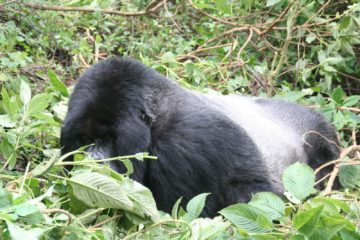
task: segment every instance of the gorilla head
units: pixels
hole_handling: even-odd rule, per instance
[[[95,143],[89,150],[96,158],[103,158],[147,152],[159,158],[155,161],[141,161],[133,160],[134,172],[131,177],[146,186],[152,191],[159,209],[169,212],[177,199],[182,196],[186,202],[199,193],[210,192],[203,216],[213,216],[219,210],[233,203],[248,201],[252,194],[261,191],[270,191],[280,194],[284,191],[280,180],[285,167],[297,161],[307,163],[314,168],[329,160],[336,159],[339,153],[337,147],[323,138],[337,142],[333,128],[319,114],[298,105],[281,101],[236,95],[220,96],[203,94],[185,89],[137,61],[127,58],[114,57],[98,63],[81,76],[70,99],[68,113],[61,132],[61,141],[64,153],[75,150],[83,146]],[[113,161],[109,165],[115,170],[122,173],[126,170],[120,161]],[[303,139],[304,133],[313,131],[321,134],[306,134],[306,143]]]

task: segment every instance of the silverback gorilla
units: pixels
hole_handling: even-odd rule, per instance
[[[234,203],[248,201],[254,193],[261,191],[271,191],[281,195],[283,191],[281,180],[283,170],[289,165],[297,161],[306,163],[315,168],[327,161],[338,158],[338,147],[329,141],[337,141],[333,128],[322,116],[304,107],[283,101],[236,95],[221,96],[204,94],[184,89],[152,69],[133,59],[121,57],[113,57],[96,64],[81,76],[70,99],[68,113],[61,132],[61,142],[64,153],[75,150],[83,146],[95,143],[89,150],[97,159],[145,152],[158,157],[158,160],[139,161],[133,159],[134,171],[131,177],[149,188],[153,194],[159,209],[169,212],[178,198],[183,197],[184,203],[196,195],[205,192],[211,192],[202,216],[213,216],[224,207]],[[121,173],[126,169],[120,161],[112,161],[109,166]]]

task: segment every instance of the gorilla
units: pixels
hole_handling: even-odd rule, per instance
[[[97,158],[105,158],[147,152],[151,155],[157,156],[159,160],[132,161],[134,171],[131,178],[141,183],[150,189],[160,210],[170,212],[177,199],[183,197],[184,204],[199,193],[210,192],[202,216],[214,216],[221,209],[231,204],[248,201],[254,193],[261,191],[269,191],[279,194],[283,194],[282,173],[287,166],[297,161],[306,163],[315,168],[330,160],[336,159],[339,154],[336,135],[332,126],[319,114],[299,105],[278,100],[238,95],[209,95],[185,89],[152,69],[133,59],[122,57],[112,57],[97,63],[82,75],[75,87],[70,100],[68,112],[61,131],[61,143],[63,147],[63,154],[94,143],[88,150]],[[110,161],[110,167],[120,173],[125,172],[125,167],[121,161]]]

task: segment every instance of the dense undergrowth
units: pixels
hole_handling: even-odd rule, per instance
[[[93,1],[83,0],[61,1],[0,1],[0,239],[228,239],[293,239],[360,239],[360,163],[359,159],[360,87],[360,5],[358,1],[287,0],[213,1],[201,0],[173,1]],[[198,195],[183,208],[178,200],[171,214],[158,212],[150,191],[127,177],[133,172],[129,158],[150,161],[155,158],[144,153],[111,159],[124,162],[128,170],[126,174],[118,174],[104,165],[99,165],[81,149],[74,153],[76,162],[63,162],[59,152],[59,131],[66,112],[68,98],[77,77],[92,64],[111,55],[122,55],[135,57],[188,88],[205,92],[238,93],[279,98],[304,104],[324,114],[334,125],[338,131],[342,153],[339,159],[333,162],[334,171],[320,180],[328,187],[323,191],[315,191],[315,176],[320,169],[314,170],[303,164],[294,164],[284,172],[283,181],[286,191],[283,197],[268,193],[257,193],[248,204],[237,204],[221,210],[219,216],[212,219],[199,217],[208,193]],[[337,175],[342,186],[341,190],[332,190],[332,184]],[[70,164],[75,166],[69,174],[63,167]]]

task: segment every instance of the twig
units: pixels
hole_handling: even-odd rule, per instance
[[[302,139],[304,143],[311,147],[313,147],[312,145],[308,143],[305,139],[307,134],[314,134],[318,135],[328,142],[334,144],[340,151],[340,146],[334,141],[329,139],[320,133],[316,131],[308,131],[303,134],[303,138]]]
[[[237,56],[237,58],[240,62],[240,57],[241,53],[243,50],[251,40],[251,39],[253,35],[253,30],[250,26],[249,31],[249,35],[247,39],[240,49],[239,50]]]
[[[205,46],[211,42],[215,41],[221,38],[223,38],[228,35],[232,34],[236,32],[239,32],[244,31],[249,29],[251,27],[245,26],[247,27],[239,27],[233,28],[222,33],[212,38],[207,40],[204,44],[199,47],[198,49],[202,49]],[[258,33],[261,32],[258,29],[254,28],[253,29],[254,31]]]
[[[85,60],[81,54],[78,55],[80,60],[83,64],[83,66],[84,64],[86,68],[89,68],[90,66]]]
[[[349,107],[339,106],[341,107],[336,108],[342,110],[347,110],[360,113],[360,109],[359,108]]]
[[[347,110],[360,113],[360,109],[359,108],[349,107],[340,106],[336,108],[339,110]],[[313,109],[317,108],[321,108],[322,106],[317,105],[314,105],[310,106],[306,106],[309,108]]]
[[[163,0],[156,0],[152,2],[148,4],[148,5],[145,9],[145,11],[149,12],[150,11],[154,11],[160,7],[163,3]]]
[[[95,41],[94,46],[94,61],[95,63],[98,62],[99,58],[99,43],[98,45]]]
[[[306,26],[310,21],[322,11],[324,10],[331,1],[332,0],[327,1],[323,6],[322,4],[322,6],[314,15],[310,16],[304,24],[302,24],[302,26]]]
[[[203,15],[204,15],[218,22],[219,22],[230,25],[235,26],[247,26],[249,25],[240,24],[232,22],[227,21],[220,18],[214,16],[202,10],[195,6],[195,4],[191,1],[193,0],[188,0],[188,2],[191,6],[193,8],[197,11]]]
[[[179,61],[190,58],[195,58],[195,54],[197,54],[197,53],[209,50],[220,48],[227,46],[233,45],[233,43],[227,43],[225,44],[217,45],[205,48],[199,48],[193,51],[186,54],[187,55],[182,55],[177,57],[176,60]]]
[[[353,145],[357,145],[356,134],[357,132],[355,128],[352,130],[352,136],[351,136],[353,143]]]
[[[326,163],[320,166],[316,169],[315,168],[315,172],[314,170],[315,174],[319,173],[321,170],[329,166],[334,164],[348,162],[352,162],[352,160],[347,160],[339,159],[335,159],[337,160],[333,160]]]
[[[168,16],[175,26],[180,32],[184,33],[184,31],[174,19],[171,15],[170,11],[168,10],[166,2],[168,0],[163,0],[163,3],[165,11],[168,13]]]
[[[163,3],[159,4],[153,8],[145,8],[147,9],[143,11],[131,12],[125,12],[109,9],[103,9],[87,7],[76,7],[56,6],[42,4],[30,3],[24,3],[24,6],[37,10],[41,10],[60,11],[69,11],[90,12],[98,12],[98,11],[105,14],[109,14],[118,15],[126,17],[130,17],[147,15],[155,12],[162,4]]]
[[[274,28],[274,27],[277,23],[282,21],[283,19],[283,18],[289,10],[292,4],[293,4],[293,0],[292,2],[290,2],[281,14],[272,22],[270,26],[259,34],[261,36],[267,33]]]
[[[300,13],[299,11],[298,13],[299,3],[297,3],[292,11],[292,15],[290,12],[290,14],[287,27],[287,33],[285,41],[280,53],[280,58],[274,70],[273,68],[272,71],[269,76],[270,88],[271,90],[273,85],[274,79],[279,72],[284,62],[287,61],[287,53],[289,45],[291,41],[293,28],[296,18]],[[269,92],[266,94],[271,95],[272,92]],[[292,8],[290,7],[289,11]]]
[[[94,229],[98,228],[107,223],[117,218],[119,218],[123,216],[123,214],[120,214],[116,215],[101,222],[94,225],[90,227],[90,231],[92,229]]]
[[[92,41],[90,42],[93,42],[94,44],[95,40],[91,34],[90,35],[90,31],[89,28],[87,28],[85,29],[87,37]]]
[[[65,214],[68,218],[67,226],[68,224],[68,227],[71,223],[73,216],[72,214],[65,210],[61,209],[44,209],[42,212],[45,214],[57,213],[61,213]]]
[[[334,184],[335,179],[337,176],[339,172],[341,165],[337,164],[336,164],[331,174],[328,182],[326,187],[324,191],[324,195],[327,195],[331,193],[333,184]],[[360,145],[353,145],[343,150],[338,160],[343,160],[345,157],[346,156],[353,151],[360,151]]]
[[[1,8],[6,5],[9,4],[10,4],[17,1],[18,0],[11,0],[9,1],[8,1],[2,4],[0,4],[0,8]]]
[[[360,79],[353,76],[349,75],[345,73],[340,72],[338,71],[337,73],[342,76],[356,81],[359,82],[360,82]]]
[[[329,177],[330,177],[331,173],[329,173],[327,174],[316,182],[314,185],[318,185],[319,183],[323,181]]]

